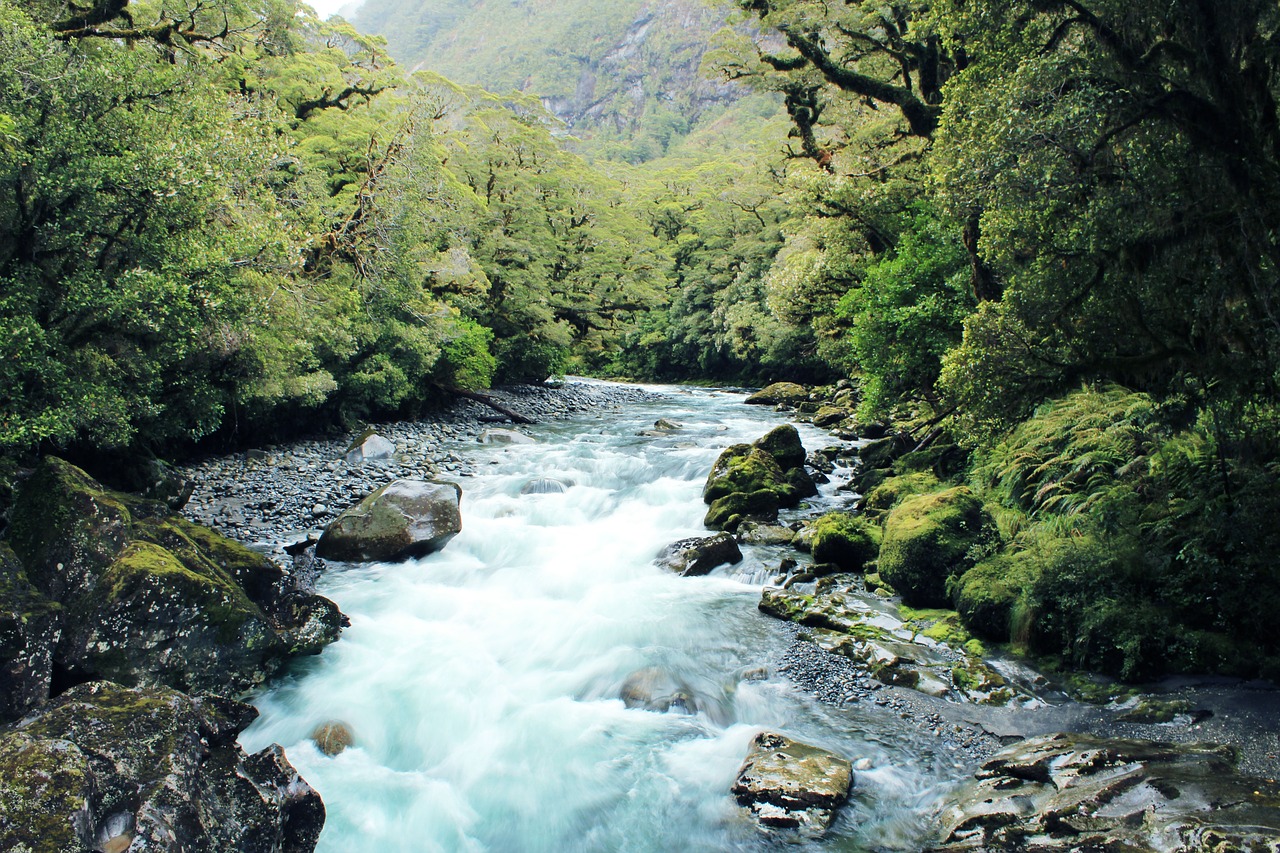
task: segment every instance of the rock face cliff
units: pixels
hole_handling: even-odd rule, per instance
[[[740,87],[701,76],[698,67],[715,34],[724,24],[726,12],[697,0],[506,0],[499,2],[469,2],[465,0],[367,0],[353,16],[360,30],[386,35],[391,53],[409,68],[434,70],[458,82],[479,85],[498,93],[514,90],[536,96],[577,135],[590,136],[644,137],[648,145],[661,149],[673,137],[681,136],[717,106],[733,102],[744,93]]]

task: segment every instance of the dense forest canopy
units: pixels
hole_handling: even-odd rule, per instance
[[[1002,601],[1002,631],[1031,646],[1132,676],[1171,666],[1264,671],[1276,644],[1244,649],[1280,605],[1280,580],[1273,571],[1280,282],[1280,6],[1255,0],[1225,2],[737,0],[720,4],[369,2],[352,25],[289,1],[0,3],[0,448],[11,455],[53,448],[173,448],[420,411],[445,394],[570,370],[653,379],[856,381],[860,423],[896,422],[922,460],[965,457],[928,475],[966,481],[990,507],[1001,534],[955,594]]]

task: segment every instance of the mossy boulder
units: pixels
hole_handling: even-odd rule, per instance
[[[21,642],[27,651],[9,659],[22,665],[11,677],[49,685],[42,651],[53,631],[57,634],[51,665],[71,682],[109,678],[133,686],[167,685],[185,690],[239,691],[261,682],[292,652],[314,652],[336,638],[344,619],[332,602],[294,586],[288,574],[269,559],[207,529],[170,515],[165,504],[105,489],[84,472],[62,460],[47,456],[23,486],[15,506],[11,542],[20,567],[3,571],[11,614],[21,612],[12,624],[24,626]]]
[[[858,459],[862,468],[867,470],[882,469],[889,469],[898,458],[911,451],[913,444],[908,436],[901,434],[892,434],[881,438],[869,441],[858,449]]]
[[[822,406],[813,413],[812,421],[814,425],[820,428],[827,428],[835,426],[850,417],[854,414],[848,409],[834,406]]]
[[[773,456],[758,447],[739,443],[724,450],[716,460],[704,486],[703,499],[708,504],[733,493],[746,493],[767,489],[781,492],[785,490],[790,498],[795,498],[793,488],[786,483],[784,471]]]
[[[880,537],[880,529],[861,517],[842,512],[831,512],[814,521],[810,550],[816,563],[835,563],[841,571],[861,571],[878,556]]]
[[[878,563],[879,574],[913,606],[940,607],[948,605],[947,582],[949,577],[963,575],[973,564],[971,549],[994,538],[994,524],[978,499],[966,486],[906,498],[889,513],[885,521]]]
[[[718,529],[731,532],[736,530],[743,521],[749,519],[770,522],[776,520],[780,504],[778,492],[772,489],[761,489],[753,492],[735,492],[726,495],[712,502],[704,518],[704,525],[712,529]]]
[[[953,580],[950,586],[952,601],[967,628],[982,636],[1002,642],[1011,639],[1012,615],[1018,601],[1033,582],[1037,572],[1031,563],[1032,555],[1026,551],[994,555],[980,562]]]
[[[767,521],[776,520],[778,508],[795,507],[802,498],[817,494],[817,487],[803,467],[806,454],[794,425],[785,425],[774,429],[753,444],[737,444],[725,449],[716,460],[704,486],[704,501],[711,505],[704,522],[708,527],[732,531],[745,518]]]
[[[887,479],[870,490],[861,501],[860,508],[867,514],[877,516],[887,512],[907,497],[939,490],[940,486],[938,479],[930,472],[917,472]]]
[[[462,489],[456,483],[412,480],[396,480],[371,494],[354,507],[345,511],[326,528],[316,547],[316,556],[325,559],[354,562],[375,561],[397,561],[425,555],[441,549],[461,530],[460,498]]]
[[[278,745],[248,756],[236,744],[236,736],[257,715],[249,705],[212,697],[197,700],[167,688],[130,689],[104,681],[74,687],[0,737],[0,849],[16,851],[139,850],[218,850],[281,853],[313,850],[324,822],[324,807],[318,795],[289,765]]]
[[[745,403],[756,405],[779,405],[796,406],[808,400],[809,392],[805,387],[791,382],[778,382],[769,385],[748,397]]]
[[[785,424],[777,427],[754,442],[754,446],[770,455],[784,471],[801,467],[805,464],[806,454],[796,427],[790,424]]]

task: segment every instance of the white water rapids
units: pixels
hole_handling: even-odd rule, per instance
[[[930,836],[930,807],[957,771],[928,734],[881,709],[824,707],[775,674],[760,682],[743,676],[769,663],[789,641],[784,627],[757,612],[761,584],[776,572],[779,550],[744,548],[745,562],[701,578],[680,578],[652,563],[660,548],[683,537],[703,536],[701,488],[719,451],[732,443],[754,440],[781,421],[776,413],[742,405],[743,394],[656,388],[664,401],[526,429],[540,443],[514,447],[466,446],[481,475],[462,479],[464,530],[441,552],[401,565],[332,566],[319,589],[352,619],[341,639],[254,698],[262,716],[240,739],[250,752],[277,741],[327,805],[320,851],[592,851],[753,850],[774,847],[742,815],[728,791],[754,734],[767,728],[837,751],[858,763],[854,793],[821,850],[914,850]],[[702,706],[696,715],[626,709],[618,694],[629,673],[656,666],[693,688]],[[316,726],[334,719],[350,725],[355,746],[330,759],[308,739]],[[519,495],[522,485],[542,476],[573,484],[563,494]],[[682,422],[685,428],[669,437],[639,437],[659,416]],[[801,427],[806,449],[830,443],[825,434]]]

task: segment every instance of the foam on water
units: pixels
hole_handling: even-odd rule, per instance
[[[253,699],[263,715],[241,738],[249,751],[279,741],[307,780],[322,793],[328,813],[321,851],[518,851],[752,849],[768,846],[735,806],[728,789],[754,734],[771,727],[871,762],[873,768],[824,849],[913,849],[925,828],[917,813],[943,779],[922,756],[930,746],[869,712],[833,712],[800,695],[782,680],[744,681],[743,674],[767,662],[781,642],[781,628],[755,611],[760,590],[723,570],[704,578],[679,578],[652,565],[658,549],[680,538],[703,534],[701,485],[718,452],[731,443],[754,440],[777,422],[773,414],[740,406],[741,396],[683,391],[650,408],[529,429],[540,444],[505,448],[469,446],[482,476],[462,480],[464,529],[442,552],[406,564],[336,567],[322,578],[322,588],[352,620],[342,639]],[[629,673],[657,666],[696,693],[701,711],[693,715],[626,709],[618,696]],[[322,756],[307,737],[317,724],[334,718],[351,725],[356,745],[335,758]],[[660,416],[682,421],[687,428],[667,438],[639,438],[634,434]],[[546,476],[570,485],[564,493],[519,495],[523,484]],[[738,577],[763,575],[763,558],[747,552],[758,567]],[[806,447],[826,443],[820,433],[809,432]]]

